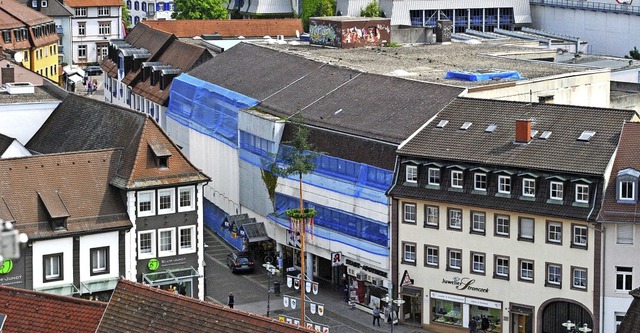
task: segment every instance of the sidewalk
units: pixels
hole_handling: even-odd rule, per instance
[[[373,326],[371,313],[351,308],[344,300],[344,292],[341,286],[337,286],[323,280],[316,280],[319,284],[319,290],[317,295],[312,294],[308,297],[315,302],[324,304],[324,316],[310,313],[309,305],[306,306],[306,317],[312,321],[328,326],[331,333],[349,333],[390,332],[392,327],[381,319],[381,326]],[[277,318],[281,314],[291,317],[300,318],[301,314],[301,309],[284,308],[282,294],[300,298],[300,291],[293,288],[288,288],[286,284],[286,278],[274,276],[273,279],[280,279],[281,285],[281,295],[275,296],[272,289],[269,301],[267,301],[266,289],[261,289],[268,284],[273,286],[273,280],[269,283],[268,275],[261,262],[256,261],[256,270],[255,274],[233,277],[237,279],[246,279],[260,286],[259,297],[253,298],[253,301],[246,303],[239,302],[240,299],[247,299],[247,297],[238,298],[234,308],[261,315],[265,315],[269,304],[270,317]],[[205,239],[209,248],[227,247],[229,251],[233,250],[222,239],[216,236],[209,228],[205,226]],[[393,325],[393,332],[400,333],[434,333],[419,327],[403,324]],[[226,299],[216,299],[212,293],[208,293],[207,300],[219,303],[226,301]],[[227,281],[217,281],[217,284],[225,284]]]

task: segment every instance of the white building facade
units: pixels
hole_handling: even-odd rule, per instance
[[[97,7],[94,2],[85,0],[73,0],[66,3],[74,10],[74,16],[71,21],[72,29],[72,58],[73,64],[84,64],[99,63],[108,56],[108,52],[109,40],[114,39],[123,38],[125,33],[122,21],[121,10],[121,2],[117,0],[110,0],[101,2]]]

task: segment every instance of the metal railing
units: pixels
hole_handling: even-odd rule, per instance
[[[588,1],[558,0],[530,0],[530,4],[557,7],[588,10],[605,12],[626,14],[633,15],[640,15],[640,6],[634,6],[626,4],[612,4]]]

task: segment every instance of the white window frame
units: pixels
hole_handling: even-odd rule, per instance
[[[472,255],[472,272],[477,273],[484,274],[486,269],[486,258],[485,254],[473,252]]]
[[[428,184],[431,185],[435,185],[439,186],[440,184],[441,174],[440,169],[436,168],[429,168],[428,171]]]
[[[54,253],[52,254],[47,254],[43,256],[43,263],[44,261],[43,272],[44,282],[54,281],[58,281],[62,279],[64,275],[63,268],[63,262],[64,258],[63,253]],[[54,271],[53,267],[57,267],[57,273],[51,273],[48,276],[46,270],[49,268],[50,272]],[[53,259],[57,259],[57,262],[53,263]]]
[[[81,59],[86,59],[87,57],[87,45],[85,44],[81,45],[78,45],[78,58]]]
[[[404,203],[403,208],[403,222],[406,223],[410,223],[415,224],[417,220],[417,205],[414,203]]]
[[[414,165],[407,165],[406,168],[406,174],[405,178],[407,183],[417,183],[418,179],[418,167]]]
[[[622,292],[627,293],[633,289],[633,267],[623,266],[616,266],[616,281],[615,292]],[[622,288],[618,288],[618,281],[622,279]],[[625,288],[628,283],[632,286],[629,288]]]
[[[75,7],[75,17],[86,17],[87,15],[87,7]]]
[[[564,184],[561,182],[551,181],[550,184],[550,199],[555,200],[563,200],[564,194]]]
[[[522,181],[522,195],[526,197],[535,197],[535,179],[529,178],[524,178]]]
[[[587,247],[588,245],[588,229],[586,226],[578,225],[573,225],[572,244],[576,246],[583,247]],[[580,233],[577,232],[580,231]]]
[[[194,253],[196,252],[196,228],[195,224],[190,226],[184,226],[178,227],[178,250],[179,254],[183,254]],[[191,245],[188,247],[183,247],[183,231],[185,230],[189,232],[190,242]]]
[[[175,213],[176,202],[175,189],[176,188],[168,188],[166,189],[158,189],[157,191],[158,215],[166,214]],[[161,198],[167,194],[169,195],[169,199],[170,207],[168,208],[161,208],[162,201]]]
[[[463,172],[459,170],[451,170],[451,187],[454,188],[463,188]]]
[[[552,285],[559,286],[561,285],[562,277],[562,266],[558,264],[548,264],[547,267],[547,283]]]
[[[155,230],[147,230],[143,231],[138,231],[137,240],[138,259],[148,259],[156,257],[156,235]],[[141,239],[141,235],[150,235],[149,242],[150,242],[149,247],[150,252],[142,252]]]
[[[621,180],[619,185],[619,191],[618,196],[620,201],[621,200],[635,201],[635,191],[636,193],[635,186],[635,182],[630,180]],[[631,187],[630,191],[627,191],[627,196],[623,196],[623,188],[625,188],[624,184],[629,184]],[[628,196],[630,193],[630,197]]]
[[[459,249],[448,249],[447,254],[448,259],[447,264],[449,269],[456,270],[462,270],[462,251]]]
[[[425,265],[428,266],[432,266],[436,267],[439,266],[439,247],[437,246],[425,245]]]
[[[588,185],[580,184],[576,184],[575,188],[576,190],[575,202],[578,203],[588,203],[589,201],[589,187]]]
[[[477,232],[484,233],[486,230],[486,213],[484,212],[474,211],[472,212],[471,213],[471,217],[472,231]]]
[[[620,326],[622,322],[626,316],[626,312],[616,312],[614,313],[615,317],[615,328],[614,332],[618,332]]]
[[[462,228],[462,220],[463,218],[462,213],[463,213],[461,209],[457,209],[451,208],[448,213],[448,227],[452,229],[461,230]],[[455,219],[453,218],[456,217]]]
[[[91,260],[90,258],[91,268],[91,274],[94,275],[100,274],[104,274],[109,272],[109,252],[110,248],[108,246],[104,247],[90,248],[90,252]],[[93,258],[94,253],[98,253],[98,258],[94,261]],[[100,258],[103,260],[104,266],[98,266],[101,262]],[[96,267],[93,266],[96,265]]]
[[[496,276],[502,277],[505,278],[509,278],[509,267],[510,259],[506,257],[502,256],[497,256],[495,261],[496,265],[496,269],[495,272]]]
[[[178,196],[177,200],[178,204],[178,212],[190,211],[194,211],[195,209],[195,186],[188,186],[184,187],[178,187]],[[183,206],[181,198],[182,198],[182,193],[189,193],[190,203],[191,204]]]
[[[99,22],[99,35],[110,35],[111,33],[111,22]]]
[[[498,193],[505,194],[510,194],[511,192],[511,177],[509,176],[505,176],[499,175],[498,178]]]
[[[155,215],[156,204],[155,199],[155,195],[156,195],[154,190],[150,190],[148,191],[143,191],[137,192],[137,208],[138,216],[140,217],[151,216]],[[150,200],[149,202],[150,204],[150,210],[148,210],[142,211],[140,206],[143,201],[142,202],[141,196],[145,196],[145,195],[149,196]]]
[[[534,262],[530,260],[520,260],[519,267],[519,277],[521,280],[528,281],[533,281],[534,279]]]
[[[485,173],[475,173],[474,176],[474,190],[481,191],[486,191],[487,189],[487,174]]]
[[[498,235],[503,236],[510,236],[510,216],[508,215],[504,215],[496,214],[495,218],[496,224],[496,229],[495,233]],[[504,228],[505,224],[502,222],[506,221],[506,232],[504,232]]]
[[[572,287],[576,289],[586,290],[587,289],[588,279],[587,269],[585,268],[576,267],[572,267]],[[580,281],[584,281],[584,285],[579,283]]]
[[[403,245],[403,262],[415,264],[416,262],[416,250],[417,252],[416,246],[418,246],[414,243],[408,242],[404,242]]]
[[[112,15],[111,14],[111,8],[108,6],[99,6],[98,9],[98,16],[103,17]]]
[[[439,225],[439,207],[437,206],[433,206],[425,205],[425,225],[428,226],[438,227]]]
[[[549,222],[547,226],[547,241],[551,243],[555,243],[560,244],[562,243],[562,231],[563,233],[562,223],[558,222]]]
[[[48,7],[48,1],[46,0],[42,0],[41,3],[41,7],[44,8]]]
[[[163,228],[157,230],[158,246],[158,257],[172,256],[176,255],[176,228]],[[166,250],[162,250],[163,242],[163,234],[167,232],[170,234],[170,249]]]

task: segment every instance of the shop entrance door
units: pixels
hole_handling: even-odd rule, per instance
[[[422,289],[406,287],[404,287],[401,295],[404,302],[402,305],[402,317],[404,323],[411,325],[422,326]]]
[[[530,326],[528,327],[527,323],[528,319],[528,315],[524,314],[512,313],[512,325],[511,333],[532,333]]]

